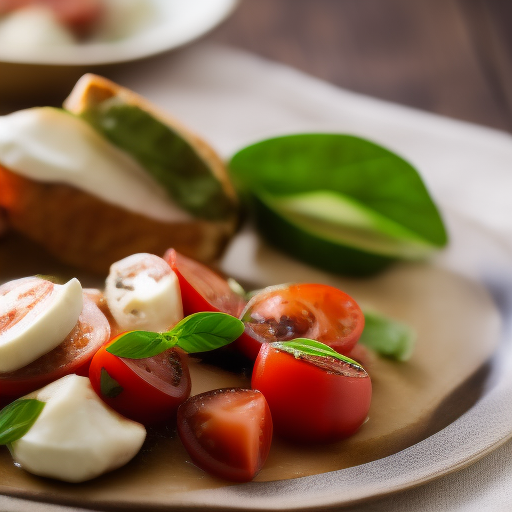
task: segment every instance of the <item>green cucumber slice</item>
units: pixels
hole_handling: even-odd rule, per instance
[[[237,208],[234,200],[226,194],[221,183],[212,172],[207,163],[199,156],[194,148],[176,131],[137,106],[126,104],[119,98],[114,97],[97,104],[80,113],[81,117],[109,140],[113,144],[133,157],[166,190],[171,199],[192,215],[210,220],[224,220],[234,216]]]

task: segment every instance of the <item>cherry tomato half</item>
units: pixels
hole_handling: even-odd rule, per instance
[[[121,358],[108,352],[106,348],[118,338],[118,336],[104,346],[100,348],[94,356],[89,369],[89,376],[92,385],[97,394],[111,407],[122,415],[146,425],[154,425],[174,419],[178,406],[190,395],[191,381],[185,354],[177,349],[170,349],[156,356],[142,359],[133,359]]]
[[[276,341],[287,341],[302,337],[316,340],[328,345],[338,352],[348,355],[361,335],[364,327],[364,315],[355,300],[339,289],[324,284],[293,284],[266,288],[257,294],[249,301],[240,317],[245,325],[245,331],[235,344],[245,355],[254,360],[258,354],[261,344]]]
[[[83,308],[77,323],[73,329],[60,345],[31,363],[15,371],[0,373],[0,398],[8,397],[9,400],[22,396],[64,376],[72,373],[87,374],[89,364],[94,354],[110,337],[110,326],[108,320],[93,302],[84,295]],[[22,318],[28,309],[34,307],[36,303],[49,293],[53,287],[53,283],[37,278],[26,278],[22,282],[34,281],[34,288],[31,294],[31,303],[13,310],[14,315],[0,318],[0,331],[13,325]],[[0,286],[0,296],[5,294],[16,285],[16,281]]]
[[[164,256],[164,260],[168,263],[178,276],[182,296],[184,315],[186,316],[198,312],[224,312],[238,318],[245,305],[245,300],[233,291],[229,286],[226,280],[204,265],[182,255],[178,253],[173,249],[169,249]]]
[[[362,367],[357,367],[334,358],[305,355],[298,357],[276,348],[271,344],[263,344],[256,360],[252,378],[252,387],[261,391],[267,400],[271,412],[275,430],[282,438],[300,442],[326,442],[335,441],[353,434],[363,423],[367,416],[370,404],[372,390],[370,377]]]
[[[195,464],[204,470],[218,477],[234,481],[243,482],[252,480],[262,467],[269,453],[272,436],[272,421],[268,405],[264,397],[259,391],[235,388],[210,391],[192,397],[179,407],[177,424],[180,437]]]

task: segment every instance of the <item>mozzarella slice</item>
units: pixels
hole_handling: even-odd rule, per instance
[[[113,264],[106,281],[105,296],[110,310],[114,318],[122,330],[147,330],[159,332],[166,331],[184,317],[180,289],[177,276],[167,263],[162,258],[149,254],[142,253],[130,256]]]
[[[59,109],[44,107],[18,111],[8,115],[0,116],[0,164],[13,172],[30,179],[51,183],[64,183],[75,187],[107,202],[157,220],[166,222],[189,221],[192,217],[169,199],[164,189],[132,158],[110,143],[86,122],[70,113]]]
[[[25,470],[34,474],[70,482],[83,482],[124,465],[138,453],[145,439],[146,431],[142,425],[123,417],[105,405],[93,390],[88,378],[75,375],[68,375],[27,396],[45,402],[45,406],[37,420],[26,434],[11,445],[11,452],[14,458]]]
[[[71,331],[77,322],[83,307],[83,299],[81,283],[75,278],[63,285],[57,285],[51,284],[49,293],[44,294],[40,299],[36,299],[38,283],[43,280],[31,278],[12,283],[8,292],[0,296],[0,372],[10,372],[23,367],[57,347]],[[12,318],[16,314],[22,317],[13,323]],[[22,309],[26,310],[20,315]]]

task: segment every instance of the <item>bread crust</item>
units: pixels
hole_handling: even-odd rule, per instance
[[[4,209],[5,215],[10,226],[47,249],[52,254],[65,263],[102,275],[107,274],[112,263],[134,253],[147,252],[161,256],[171,246],[180,252],[204,262],[209,262],[219,257],[233,233],[233,225],[229,223],[213,223],[199,219],[187,222],[166,223],[154,220],[108,203],[76,188],[66,185],[33,181],[0,166],[0,208]]]

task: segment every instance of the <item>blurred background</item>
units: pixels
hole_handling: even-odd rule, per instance
[[[244,0],[229,20],[207,39],[243,48],[273,60],[285,63],[344,88],[464,120],[512,131],[512,1],[504,0]]]
[[[221,43],[247,50],[269,59],[284,63],[343,88],[430,111],[512,132],[512,31],[509,24],[512,19],[512,2],[506,0],[363,0],[242,0],[227,20],[194,44]],[[19,97],[4,94],[0,101],[2,113],[43,101],[58,104],[74,79],[68,79],[63,72],[61,82],[66,88],[44,84],[48,69],[43,66],[37,70],[36,80],[41,80],[41,86],[36,94]],[[120,66],[138,66],[136,61],[116,66],[85,65],[82,69],[97,71],[115,80]],[[0,68],[0,91],[21,69],[12,66]],[[25,87],[16,84],[15,89],[21,90]],[[33,74],[26,81],[34,81]]]

